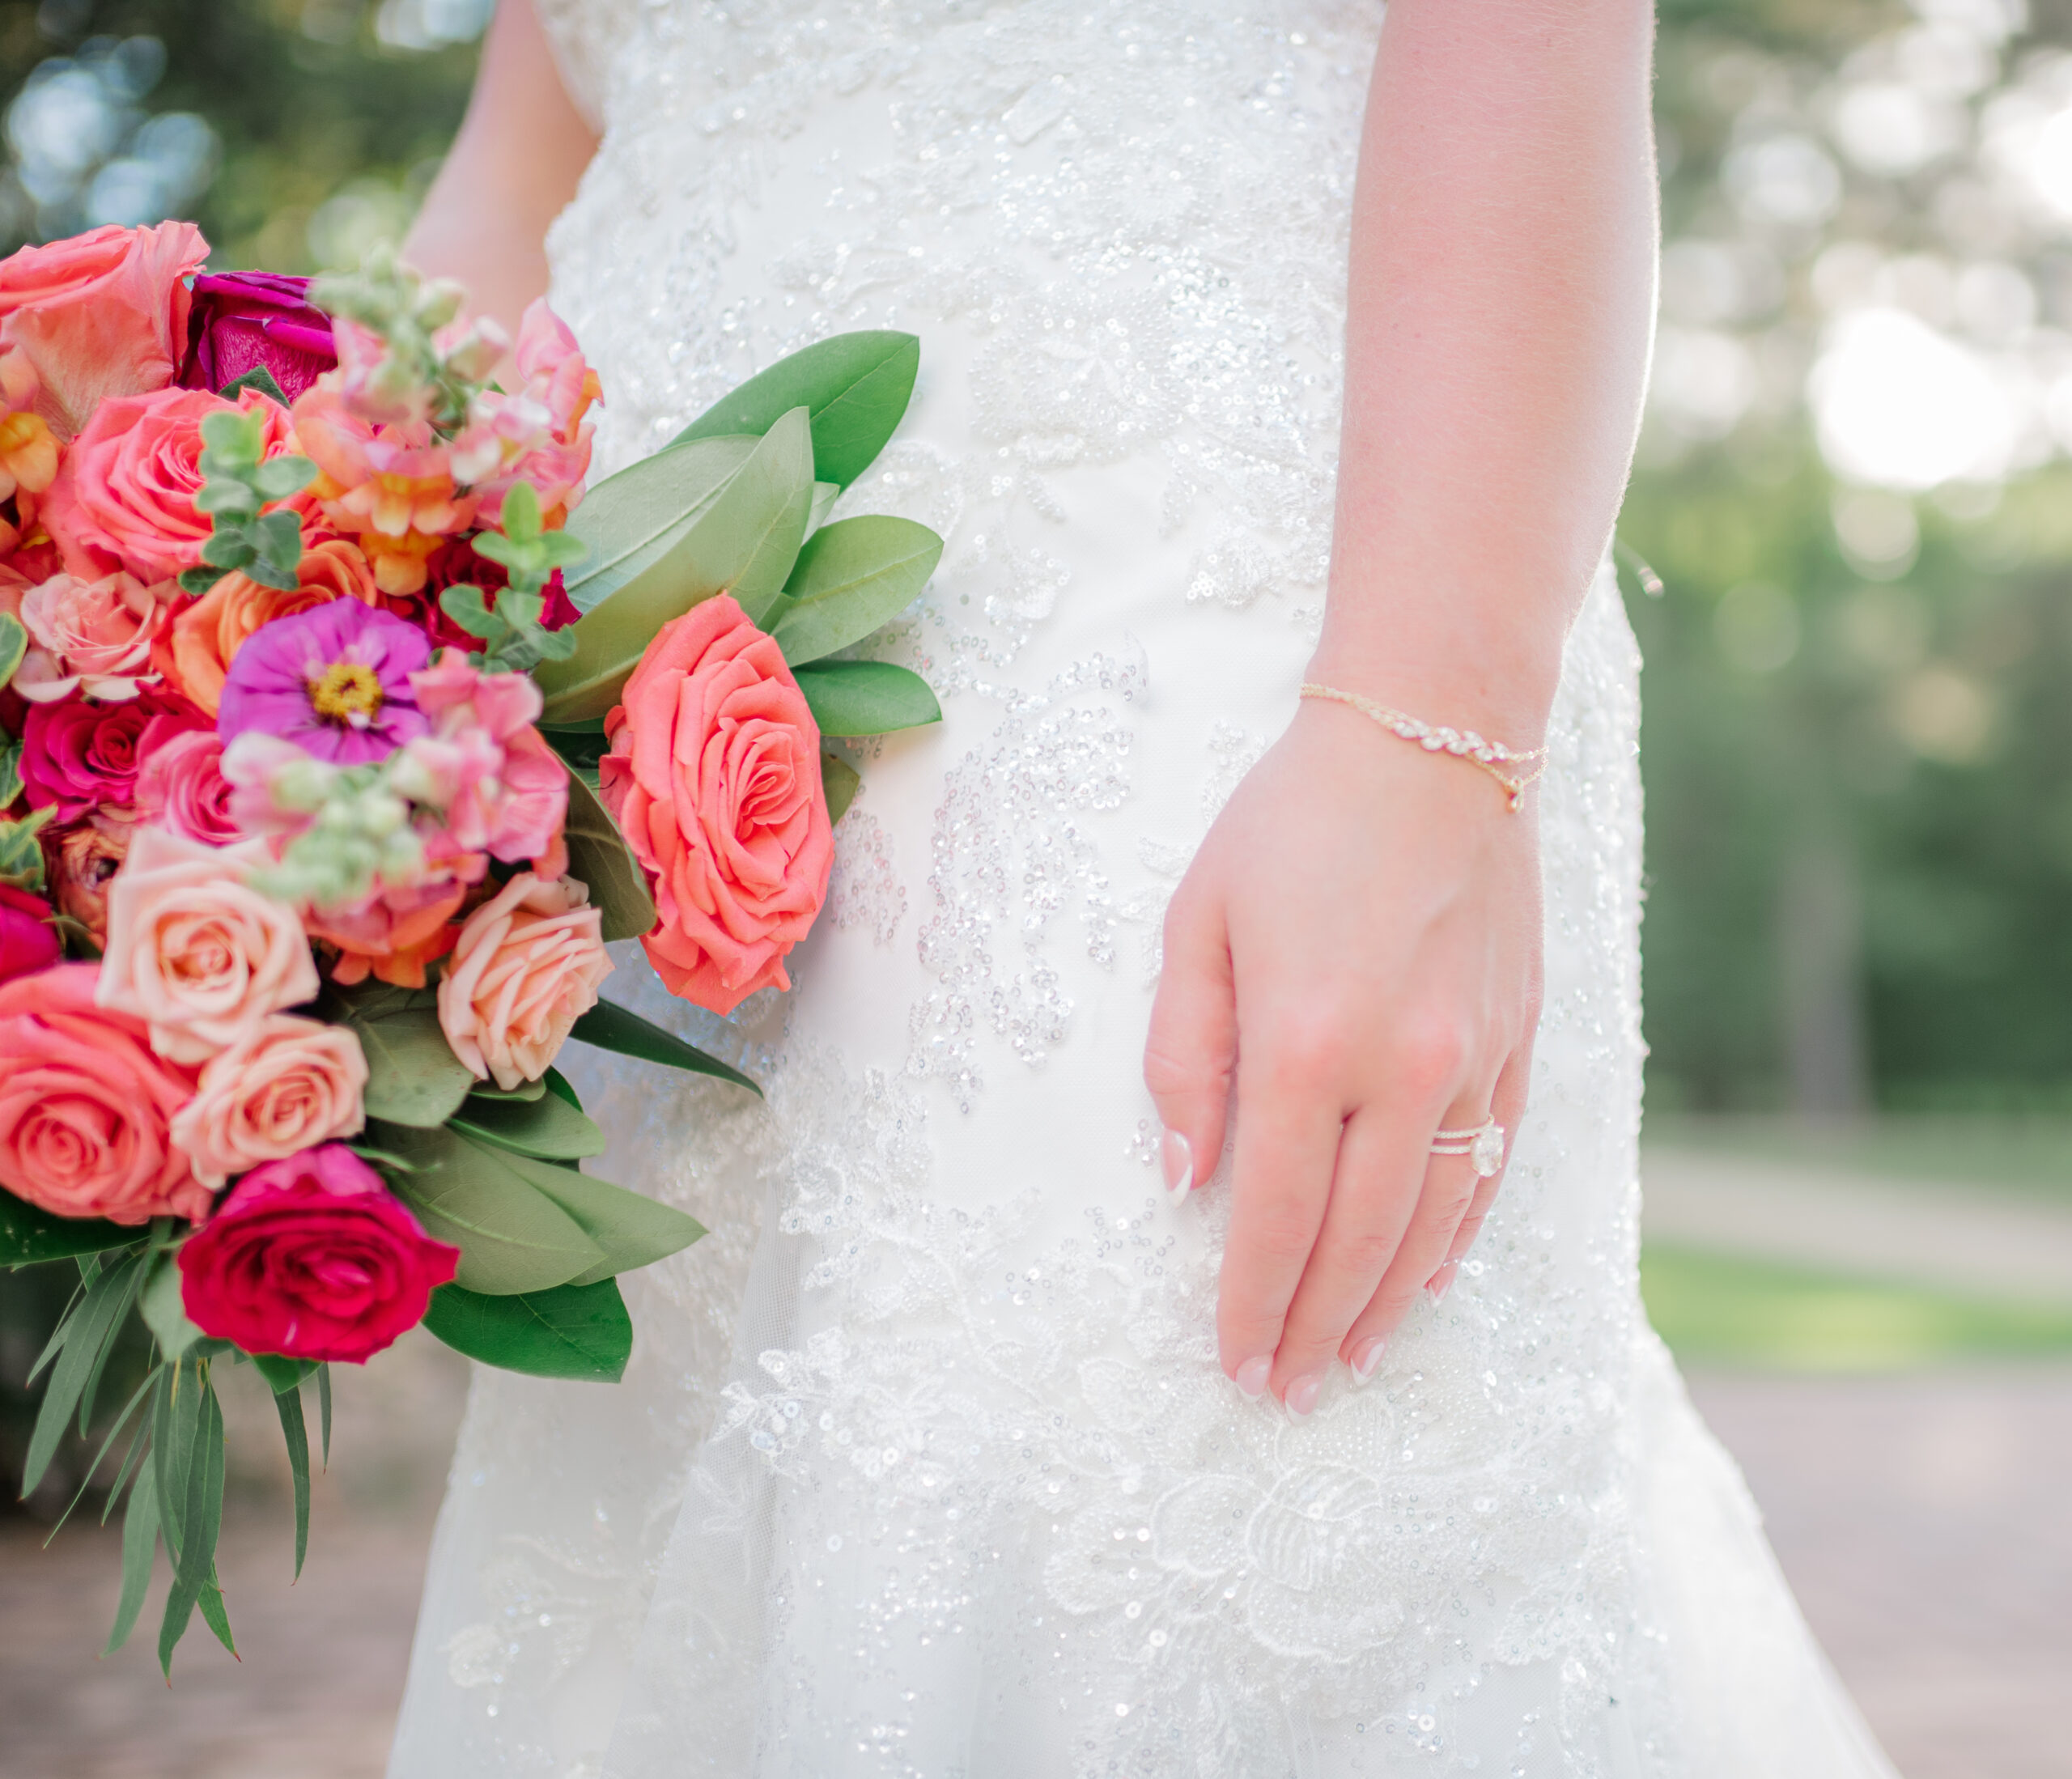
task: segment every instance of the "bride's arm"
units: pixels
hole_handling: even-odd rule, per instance
[[[563,87],[531,0],[501,0],[484,41],[477,82],[462,125],[401,249],[401,257],[427,274],[456,278],[469,288],[470,312],[488,314],[514,334],[525,305],[547,290],[548,275],[543,243],[547,227],[572,196],[598,142]]]
[[[1646,0],[1391,0],[1374,73],[1354,210],[1337,526],[1327,615],[1310,678],[1522,749],[1539,745],[1556,687],[1565,637],[1606,545],[1628,468],[1649,348],[1657,229],[1650,99],[1652,18]],[[1169,1179],[1196,1157],[1205,1176],[1221,1153],[1233,1089],[1239,1119],[1218,1334],[1225,1369],[1251,1395],[1268,1386],[1306,1412],[1334,1356],[1366,1374],[1422,1287],[1443,1289],[1495,1191],[1463,1160],[1429,1156],[1434,1130],[1520,1119],[1539,996],[1540,915],[1535,805],[1510,814],[1497,786],[1467,762],[1409,745],[1344,705],[1310,701],[1229,802],[1173,901],[1145,1072],[1166,1128]]]

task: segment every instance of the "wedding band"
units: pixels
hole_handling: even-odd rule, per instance
[[[1477,1127],[1459,1130],[1439,1130],[1434,1133],[1429,1152],[1436,1155],[1467,1157],[1478,1178],[1492,1178],[1501,1170],[1504,1161],[1506,1132],[1492,1117]]]

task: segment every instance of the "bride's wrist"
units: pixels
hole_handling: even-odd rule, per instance
[[[1335,649],[1327,643],[1310,658],[1303,681],[1401,713],[1423,725],[1473,735],[1516,753],[1537,749],[1543,743],[1556,684],[1556,674],[1480,661],[1420,661],[1403,652]]]

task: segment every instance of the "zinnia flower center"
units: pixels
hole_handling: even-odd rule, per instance
[[[312,709],[319,717],[359,729],[368,728],[382,707],[384,696],[379,677],[372,667],[359,663],[341,660],[328,666],[321,677],[308,681],[308,694]]]

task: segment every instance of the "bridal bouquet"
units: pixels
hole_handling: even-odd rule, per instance
[[[552,1378],[617,1379],[632,1337],[615,1276],[677,1251],[703,1233],[692,1218],[581,1171],[605,1140],[554,1062],[570,1039],[742,1084],[748,1078],[600,996],[610,939],[639,937],[671,991],[722,1013],[774,984],[826,898],[836,821],[858,783],[822,737],[873,735],[940,716],[926,684],[897,666],[838,656],[909,604],[933,571],[941,540],[904,520],[825,517],[904,413],[918,356],[911,336],[851,333],[808,349],[742,386],[660,452],[584,491],[598,380],[567,327],[536,303],[516,340],[461,316],[461,293],[380,258],[350,279],[208,273],[197,230],[104,228],[0,262],[0,1265],[74,1259],[80,1286],[32,1375],[49,1372],[23,1486],[41,1480],[68,1426],[92,1425],[120,1332],[141,1316],[152,1354],[87,1474],[121,1449],[107,1513],[125,1502],[124,1581],[111,1649],[133,1628],[162,1539],[173,1573],[159,1641],[163,1664],[196,1612],[231,1645],[215,1566],[225,1443],[212,1366],[250,1362],[272,1386],[295,1482],[297,1569],[306,1550],[310,1468],[302,1390],[314,1381],[328,1456],[330,1361],[362,1361],[416,1325],[483,1362]]]

